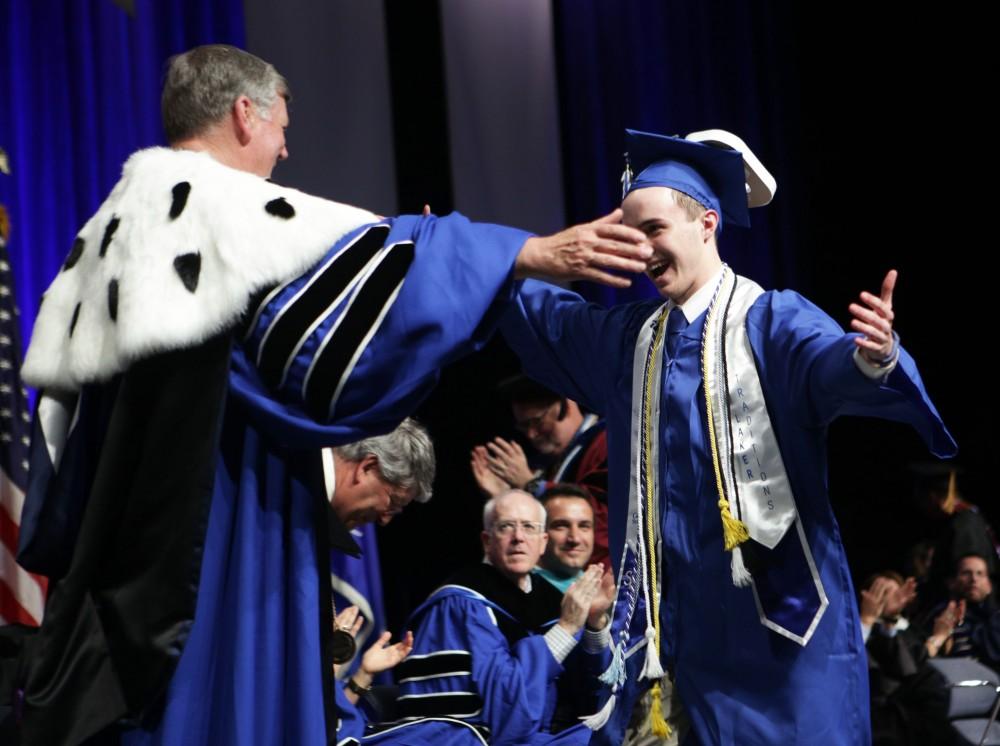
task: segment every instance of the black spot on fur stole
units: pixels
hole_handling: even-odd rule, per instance
[[[85,248],[85,240],[81,237],[77,237],[74,241],[71,250],[66,259],[63,265],[63,270],[69,270],[78,262]]]
[[[75,307],[71,320],[69,327],[69,337],[72,337],[78,320],[81,308],[82,303],[78,302]]]
[[[176,256],[173,262],[174,268],[185,287],[189,292],[194,293],[197,288],[199,280],[201,264],[201,257],[199,252],[194,252]]]
[[[177,184],[172,188],[172,201],[169,214],[169,218],[173,220],[180,216],[186,206],[187,200],[191,190],[191,186],[189,182],[184,181]]]
[[[116,215],[114,215],[106,227],[99,251],[99,257],[103,259],[115,233],[120,223],[120,218]]]
[[[108,309],[111,320],[115,321],[117,320],[118,298],[119,284],[117,279],[113,279],[109,282],[108,289]]]
[[[270,201],[265,206],[265,210],[270,214],[285,219],[289,219],[295,216],[295,211],[293,206],[286,202],[283,196]]]

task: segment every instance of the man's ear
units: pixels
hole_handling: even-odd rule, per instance
[[[353,476],[355,483],[360,483],[372,478],[380,476],[378,465],[378,458],[373,454],[366,454],[362,459],[355,463]]]
[[[255,121],[257,114],[256,109],[252,101],[245,95],[240,95],[233,104],[231,115],[235,132],[238,140],[241,146],[247,145],[252,139]]]
[[[484,555],[486,554],[492,537],[490,532],[483,530],[481,533],[481,541],[483,549]]]
[[[708,209],[703,214],[701,219],[703,231],[703,240],[707,242],[707,241],[714,236],[719,222],[719,214],[714,210]]]

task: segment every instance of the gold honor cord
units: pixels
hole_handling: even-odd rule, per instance
[[[652,612],[655,634],[654,642],[657,660],[660,656],[661,638],[659,606],[660,598],[657,580],[657,566],[654,519],[655,512],[652,470],[659,467],[652,463],[653,422],[652,401],[653,378],[656,368],[654,362],[662,352],[664,332],[669,309],[660,315],[652,344],[652,354],[647,358],[643,407],[645,426],[643,430],[644,450],[646,469],[645,476],[646,498],[645,502],[649,573],[652,599]],[[651,689],[650,725],[653,734],[660,738],[670,736],[671,730],[664,717],[662,706],[662,696],[660,683],[658,679]]]
[[[731,551],[736,547],[749,539],[748,529],[744,523],[732,515],[729,502],[726,497],[714,420],[711,393],[712,388],[711,383],[712,368],[709,362],[709,345],[705,342],[708,338],[711,327],[715,320],[718,305],[716,297],[709,308],[705,323],[702,345],[702,372],[710,446],[717,491],[719,496],[718,505],[723,526],[724,544],[725,551]],[[728,416],[729,412],[722,412],[722,416]],[[728,381],[722,381],[723,385],[728,386]]]

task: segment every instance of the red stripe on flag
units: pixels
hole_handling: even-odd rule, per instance
[[[0,507],[0,540],[7,548],[13,556],[17,557],[17,537],[19,529],[13,518],[8,515],[6,510]],[[27,573],[38,585],[42,590],[43,597],[49,586],[48,578],[43,575],[35,575],[35,573]],[[15,578],[0,578],[8,584],[13,582]]]
[[[0,541],[7,547],[10,552],[16,556],[17,550],[19,530],[19,526],[3,507],[0,507]]]

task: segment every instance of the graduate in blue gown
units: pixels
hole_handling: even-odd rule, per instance
[[[317,450],[392,430],[427,395],[444,365],[485,342],[510,296],[515,275],[610,278],[603,270],[640,265],[626,256],[642,239],[617,223],[618,215],[544,239],[503,227],[472,224],[461,216],[408,216],[382,220],[368,211],[320,199],[267,181],[275,164],[286,157],[287,85],[271,65],[232,47],[211,44],[171,61],[164,92],[164,121],[172,149],[155,148],[133,155],[108,199],[80,231],[40,310],[23,370],[40,392],[19,557],[21,563],[54,578],[44,623],[25,653],[18,684],[24,744],[80,744],[92,736],[134,744],[324,744],[336,741],[336,713],[330,678],[329,551],[337,526],[330,516]]]
[[[714,238],[723,221],[748,226],[747,207],[768,202],[775,184],[740,140],[719,131],[690,137],[727,142],[738,150],[630,131],[623,220],[645,232],[655,252],[646,272],[663,298],[607,309],[585,302],[572,292],[531,280],[520,285],[515,309],[501,322],[505,336],[532,376],[605,416],[608,420],[610,544],[619,590],[613,638],[616,661],[604,677],[613,689],[594,742],[618,743],[639,692],[653,684],[655,701],[661,676],[670,671],[693,726],[687,744],[861,744],[870,741],[866,662],[850,574],[826,487],[826,429],[840,415],[876,416],[910,424],[938,457],[953,455],[955,447],[926,394],[914,364],[892,333],[892,294],[896,273],[888,273],[879,296],[866,293],[851,307],[853,334],[846,334],[826,314],[795,292],[766,292],[722,265]]]

